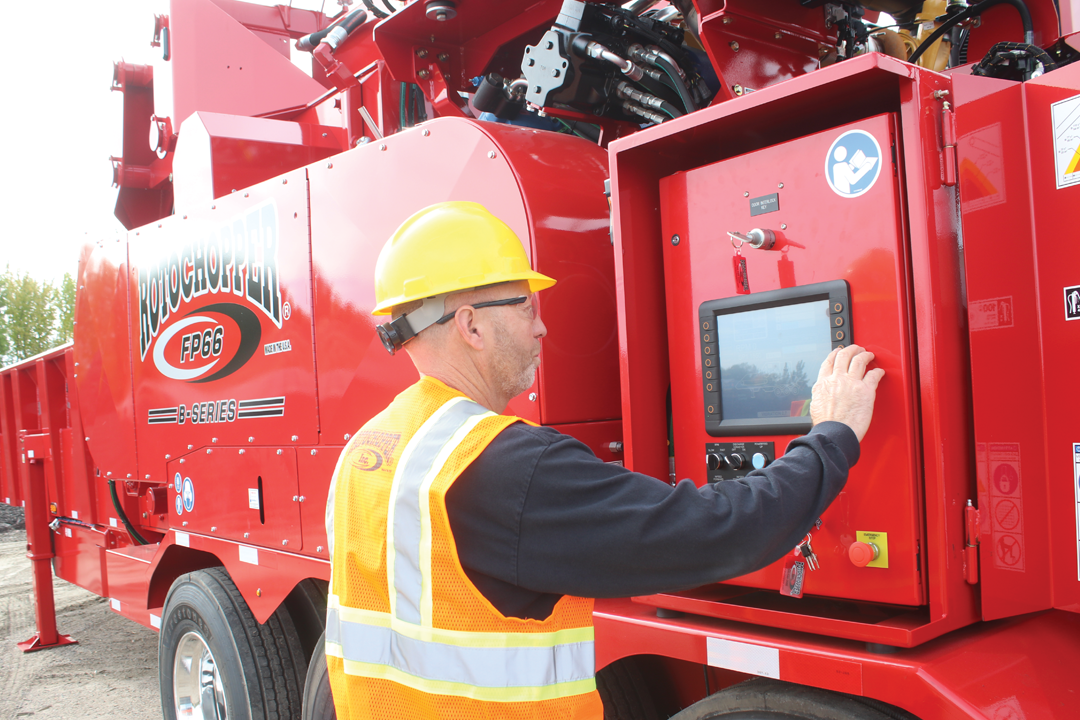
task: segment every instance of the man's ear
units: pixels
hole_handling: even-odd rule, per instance
[[[470,306],[462,306],[456,313],[452,322],[457,332],[467,345],[477,351],[483,350],[486,334],[477,323],[478,317],[474,309]]]

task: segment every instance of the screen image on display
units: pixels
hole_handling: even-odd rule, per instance
[[[771,418],[809,417],[810,394],[821,363],[832,349],[830,300],[820,300],[716,315],[720,385],[721,415],[726,420],[755,420]]]

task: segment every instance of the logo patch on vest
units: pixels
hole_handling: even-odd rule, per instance
[[[372,472],[382,469],[390,470],[394,452],[401,438],[400,433],[391,433],[379,431],[361,431],[355,436],[354,445],[349,458],[350,462],[355,469],[368,472]]]

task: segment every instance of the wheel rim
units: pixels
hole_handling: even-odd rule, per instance
[[[227,720],[228,713],[221,676],[212,653],[200,634],[188,631],[179,641],[174,659],[173,683],[176,718],[193,718],[197,720]]]

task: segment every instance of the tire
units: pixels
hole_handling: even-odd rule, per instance
[[[596,673],[597,689],[604,707],[604,720],[660,720],[661,716],[657,709],[649,687],[636,657],[626,657],[608,665]]]
[[[299,583],[285,599],[283,605],[287,610],[300,637],[304,656],[310,659],[325,630],[327,606],[328,583],[324,580],[306,579]]]
[[[159,641],[159,682],[164,720],[176,720],[177,716],[209,720],[299,720],[307,661],[299,637],[288,612],[280,607],[263,625],[259,624],[228,574],[221,568],[210,568],[180,576],[173,584],[166,598]]]
[[[764,678],[755,678],[740,683],[700,701],[673,716],[670,720],[918,720],[915,716],[903,710],[875,700]]]
[[[336,720],[336,714],[329,679],[325,651],[325,632],[319,638],[309,662],[305,686],[303,702],[303,720]]]

